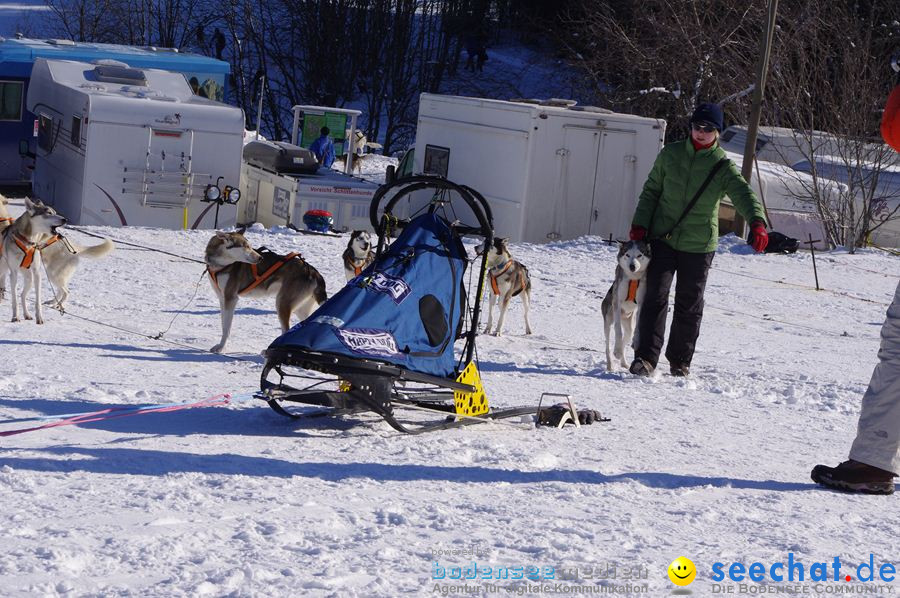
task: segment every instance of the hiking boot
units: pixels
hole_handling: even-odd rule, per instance
[[[629,372],[640,377],[647,377],[651,375],[655,368],[647,361],[641,358],[635,358],[629,369]]]
[[[895,473],[859,462],[851,459],[840,464],[836,467],[830,467],[823,465],[816,465],[811,472],[811,479],[818,484],[834,489],[852,492],[871,494],[892,494],[894,490],[894,481]]]
[[[688,364],[670,364],[670,372],[672,376],[679,377],[688,377],[690,369]]]

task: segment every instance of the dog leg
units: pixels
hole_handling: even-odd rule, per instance
[[[223,350],[229,336],[235,309],[237,303],[237,299],[227,299],[221,296],[220,297],[221,323],[222,325],[222,336],[220,342],[210,349],[213,352],[218,353]]]
[[[521,294],[522,299],[524,308],[524,314],[526,335],[532,334],[529,319],[530,297],[530,292],[526,288]]]
[[[493,313],[495,300],[495,296],[493,293],[489,293],[488,297],[489,301],[489,314],[487,324],[484,329],[484,334],[490,334],[492,326],[493,320]]]
[[[633,334],[635,319],[635,313],[633,312],[622,319],[623,339],[622,358],[621,365],[626,368],[628,367],[628,363],[624,357],[625,347],[630,347],[632,343]]]
[[[503,295],[502,299],[500,301],[499,317],[496,329],[493,335],[498,337],[502,335],[502,328],[504,323],[506,312],[508,308],[511,298],[508,293]]]
[[[18,275],[17,268],[9,268],[10,293],[12,308],[12,322],[16,322],[20,321],[18,310],[18,301],[16,292],[18,281],[17,282]]]
[[[615,340],[613,352],[614,357],[619,360],[623,367],[628,367],[624,360],[623,335],[623,325],[621,309],[614,309],[614,324]]]
[[[607,371],[613,371],[612,356],[610,350],[610,337],[611,327],[613,324],[612,314],[607,311],[603,311],[603,316],[605,343],[607,366]]]
[[[32,278],[34,283],[35,293],[35,320],[36,324],[40,325],[44,323],[42,312],[43,306],[41,301],[42,281],[39,270],[41,263],[39,252],[35,252],[38,253],[32,265],[34,269]]]
[[[28,270],[23,274],[23,289],[20,297],[22,308],[23,318],[26,320],[32,320],[34,319],[29,310],[27,302],[27,296],[33,285],[33,280],[32,271]]]

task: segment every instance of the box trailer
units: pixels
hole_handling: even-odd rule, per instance
[[[258,222],[265,226],[290,225],[304,229],[303,215],[310,210],[322,210],[332,213],[334,231],[373,230],[368,214],[371,200],[379,185],[350,174],[355,151],[357,110],[330,107],[297,105],[293,107],[292,142],[253,141],[245,146],[241,177],[241,197],[238,207],[238,221],[247,224]],[[337,153],[348,155],[343,172],[307,163],[315,157],[306,149],[317,136],[323,123],[331,129]]]
[[[542,242],[591,235],[619,238],[626,237],[642,186],[663,144],[666,122],[662,120],[612,112],[601,108],[575,105],[574,101],[505,101],[430,94],[420,95],[413,172],[441,175],[480,191],[489,202],[493,212],[496,234],[515,241]],[[413,204],[430,198],[413,198],[407,208],[414,212],[419,206]]]
[[[137,69],[106,60],[101,64],[39,59],[35,63],[27,99],[28,108],[38,116],[38,132],[33,194],[56,208],[73,223],[117,226],[136,225],[170,228],[205,228],[234,225],[236,218],[236,206],[203,202],[206,186],[216,183],[238,187],[240,173],[244,118],[241,109],[195,95],[183,74],[154,69]]]
[[[318,168],[314,173],[289,172],[274,165],[267,167],[244,160],[241,173],[241,198],[238,204],[238,221],[247,224],[258,222],[265,226],[290,225],[304,229],[303,216],[308,210],[324,210],[332,213],[334,230],[340,231],[357,230],[373,230],[369,218],[369,207],[378,185],[325,167]],[[281,147],[297,147],[290,144],[280,143]]]
[[[119,60],[135,68],[156,68],[181,73],[187,78],[198,95],[222,101],[227,91],[230,64],[225,61],[172,48],[151,46],[130,46],[58,39],[29,39],[18,35],[14,38],[0,38],[0,185],[27,185],[31,183],[37,136],[37,116],[25,107],[33,65],[38,58],[87,62],[105,59]]]

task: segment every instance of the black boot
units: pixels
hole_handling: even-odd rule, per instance
[[[640,377],[647,377],[651,375],[654,370],[653,364],[641,358],[637,357],[632,363],[629,369],[631,373]]]
[[[823,465],[816,465],[811,473],[812,480],[821,485],[831,488],[845,491],[870,494],[893,494],[895,473],[869,465],[851,459],[840,464],[836,467],[830,467]]]
[[[670,372],[672,376],[679,377],[688,377],[690,369],[688,364],[682,364],[674,363],[670,365]]]

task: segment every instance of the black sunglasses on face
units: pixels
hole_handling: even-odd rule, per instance
[[[715,126],[706,124],[696,123],[692,123],[692,127],[694,131],[709,133],[716,131]]]

